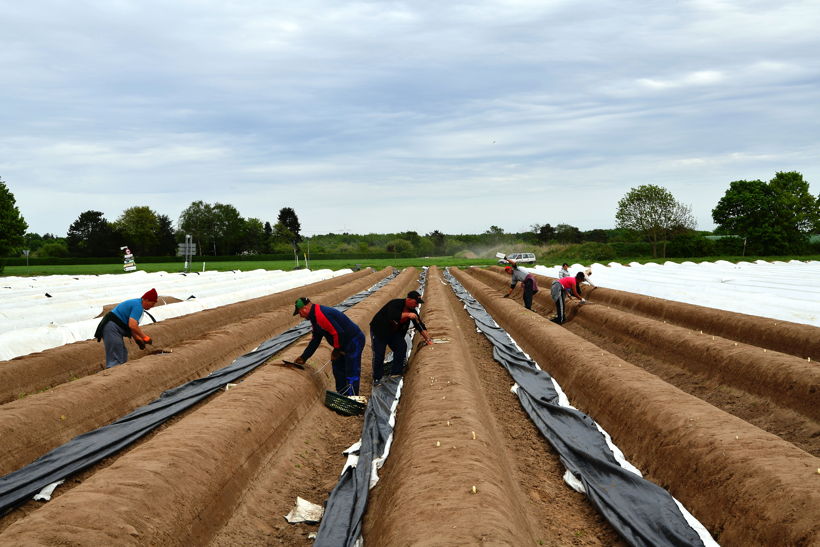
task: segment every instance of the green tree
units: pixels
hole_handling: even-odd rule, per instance
[[[158,215],[157,218],[159,226],[157,237],[157,246],[155,250],[152,254],[159,256],[176,256],[177,246],[175,233],[171,219],[166,215]]]
[[[121,245],[127,245],[135,255],[149,256],[155,254],[159,242],[160,222],[155,212],[149,206],[135,206],[124,210],[120,217],[113,224],[115,229],[120,233],[122,238]]]
[[[213,209],[211,205],[200,200],[191,203],[181,214],[178,222],[179,230],[185,235],[191,235],[194,242],[202,255],[211,250],[216,254],[215,243],[215,222]]]
[[[433,253],[437,256],[441,256],[445,254],[446,237],[445,234],[437,230],[435,230],[425,236],[429,238],[433,245]]]
[[[269,245],[273,233],[273,229],[270,223],[271,222],[266,221],[264,224],[265,240],[266,246]]]
[[[277,222],[273,227],[271,250],[275,252],[282,252],[289,248],[293,250],[295,257],[297,252],[298,248],[295,244],[296,236],[293,232],[291,232],[285,224],[281,222]]]
[[[490,245],[497,245],[501,243],[504,237],[505,230],[495,225],[491,225],[489,229],[485,231],[483,235],[487,236],[487,243]]]
[[[69,256],[69,250],[66,244],[61,241],[52,241],[43,244],[33,255],[40,258],[63,258]]]
[[[555,238],[556,234],[555,229],[549,223],[542,225],[537,225],[537,224],[533,226],[533,232],[535,232],[537,242],[541,244],[546,244]]]
[[[691,213],[691,208],[678,202],[668,190],[662,187],[654,185],[643,185],[632,189],[619,201],[616,216],[617,226],[642,233],[651,243],[653,256],[658,257],[657,249],[658,243],[662,244],[662,256],[665,256],[666,246],[666,240],[671,231],[683,228],[694,229],[695,225],[694,218]]]
[[[285,207],[279,210],[277,221],[277,226],[281,225],[284,229],[274,228],[277,233],[277,238],[281,239],[288,234],[290,234],[289,244],[291,244],[295,257],[298,261],[299,244],[302,240],[300,233],[301,227],[297,216],[293,208]]]
[[[24,238],[25,240],[24,247],[31,251],[32,256],[36,256],[36,251],[42,246],[47,243],[62,242],[65,246],[65,242],[64,238],[57,238],[54,234],[48,233],[43,234],[42,236],[36,233],[31,232],[25,234]]]
[[[117,256],[120,252],[119,248],[122,244],[121,239],[113,225],[106,220],[102,212],[90,210],[82,213],[68,228],[66,240],[68,251],[71,256],[84,257],[100,257]]]
[[[242,240],[244,235],[245,221],[238,211],[233,205],[217,203],[212,208],[213,213],[214,231],[214,236],[216,240],[215,250],[215,254],[224,255],[230,255],[237,254],[240,250]]]
[[[555,236],[558,241],[563,244],[575,243],[579,243],[581,238],[581,232],[577,227],[567,224],[558,224],[555,228]]]
[[[817,198],[810,193],[808,184],[799,172],[780,172],[768,183],[758,180],[749,181],[741,180],[732,182],[726,192],[712,212],[712,218],[718,226],[716,232],[724,234],[736,235],[744,238],[750,252],[757,254],[786,254],[792,252],[800,252],[804,249],[810,235],[820,222],[820,194]]]
[[[18,253],[19,248],[24,244],[24,238],[28,225],[24,219],[16,205],[16,201],[14,196],[5,183],[0,177],[0,256],[7,256]]]
[[[243,235],[241,249],[242,252],[257,254],[265,252],[268,238],[266,232],[265,226],[271,226],[267,222],[264,226],[260,219],[250,218],[246,220],[243,231]]]
[[[413,245],[411,241],[404,239],[398,238],[390,241],[386,244],[386,248],[387,252],[400,253],[409,251],[413,249]]]
[[[592,242],[607,243],[608,239],[608,234],[606,230],[602,229],[595,229],[583,232],[582,231],[581,238],[583,241]]]

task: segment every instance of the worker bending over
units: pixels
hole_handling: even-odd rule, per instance
[[[417,309],[418,305],[424,302],[417,291],[410,291],[404,299],[394,299],[385,304],[375,315],[370,323],[373,376],[374,385],[380,385],[384,371],[384,359],[387,346],[393,351],[392,365],[389,374],[400,375],[404,373],[404,365],[406,360],[407,348],[405,337],[411,322],[429,346],[433,343],[430,337]]]
[[[128,353],[124,343],[124,338],[129,337],[134,339],[140,349],[144,349],[146,344],[152,344],[152,339],[138,326],[144,310],[148,310],[156,305],[158,298],[157,291],[152,288],[140,298],[130,299],[122,302],[105,315],[98,325],[94,335],[98,342],[102,339],[104,344],[105,354],[105,369],[127,362],[128,358]]]
[[[581,297],[578,291],[578,284],[584,281],[586,275],[582,272],[578,272],[575,277],[563,277],[552,282],[551,289],[551,296],[554,302],[557,316],[550,320],[559,324],[563,324],[565,320],[564,298],[567,294],[571,298],[575,297],[579,299],[581,304],[586,303],[585,299]]]
[[[294,360],[297,364],[303,364],[314,354],[323,337],[332,345],[331,357],[332,369],[335,381],[336,392],[348,396],[359,394],[361,361],[361,355],[365,342],[364,333],[347,316],[334,308],[313,303],[306,296],[296,300],[294,314],[310,321],[312,328],[312,337],[308,345],[300,356]]]
[[[511,275],[511,283],[509,291],[504,297],[510,297],[518,282],[522,282],[523,292],[522,298],[526,309],[532,310],[532,302],[534,294],[538,292],[535,276],[520,269],[515,261],[511,259],[507,259],[510,264],[505,267],[505,271]]]

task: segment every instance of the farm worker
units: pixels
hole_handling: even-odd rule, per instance
[[[129,337],[134,339],[140,349],[144,349],[146,344],[152,344],[151,338],[138,326],[144,310],[148,310],[156,305],[158,298],[157,292],[153,287],[140,298],[126,300],[119,304],[103,317],[96,330],[95,337],[98,341],[103,340],[105,351],[105,369],[124,363],[128,360],[128,354],[124,344],[124,337]]]
[[[582,305],[587,301],[581,297],[577,289],[578,284],[584,281],[586,275],[582,272],[578,272],[575,277],[566,277],[553,281],[551,288],[551,296],[554,302],[557,316],[551,320],[559,324],[563,324],[565,320],[564,305],[564,298],[565,294],[569,295],[571,299],[573,296],[579,299]]]
[[[370,323],[370,329],[372,356],[373,378],[374,385],[379,385],[382,379],[386,349],[388,346],[394,352],[390,374],[397,375],[403,374],[407,351],[405,337],[411,322],[427,344],[432,346],[433,342],[429,335],[417,309],[418,305],[424,302],[419,292],[415,291],[410,291],[405,298],[394,299],[385,304],[375,315]]]
[[[358,326],[342,313],[334,308],[313,303],[306,296],[296,300],[293,314],[309,320],[312,327],[312,338],[302,354],[295,359],[296,363],[303,364],[313,355],[324,337],[332,345],[331,360],[333,373],[337,392],[343,395],[350,396],[359,394],[361,360],[361,355],[365,342],[365,336]]]
[[[592,288],[596,288],[596,285],[592,283],[591,279],[590,278],[592,274],[591,268],[587,268],[584,273],[585,273],[585,277],[584,281],[585,283],[590,285]]]
[[[559,270],[558,277],[559,279],[567,277],[570,277],[569,266],[567,263],[563,263],[561,269]]]
[[[505,267],[505,271],[511,275],[511,284],[508,293],[504,295],[504,298],[510,297],[518,282],[521,282],[523,287],[523,301],[526,309],[532,310],[532,305],[533,295],[538,292],[538,289],[534,275],[519,269],[515,261],[508,258],[509,265]]]
[[[597,287],[591,281],[590,277],[592,273],[591,268],[587,268],[584,273],[584,278],[583,283],[579,283],[577,288],[579,294],[582,294],[582,289],[581,285],[584,284],[589,285],[593,289]]]

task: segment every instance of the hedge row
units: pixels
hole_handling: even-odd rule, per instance
[[[29,257],[28,264],[33,266],[38,265],[119,264],[123,262],[123,257],[76,257],[54,258],[39,258]],[[319,260],[350,259],[350,260],[408,258],[414,258],[416,253],[313,253],[308,257],[310,261]],[[283,253],[281,254],[267,254],[227,256],[195,256],[193,262],[225,262],[248,261],[293,261],[295,256],[291,253]],[[138,263],[177,263],[184,264],[184,258],[175,256],[145,257],[137,256],[134,260]],[[10,257],[2,259],[9,266],[23,266],[27,264],[25,257]],[[304,259],[300,255],[300,262]]]

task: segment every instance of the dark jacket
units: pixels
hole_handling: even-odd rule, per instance
[[[107,322],[112,321],[118,325],[122,331],[124,337],[131,337],[131,330],[117,315],[112,312],[108,312],[99,323],[95,332],[94,339],[95,337],[98,343],[102,338],[103,328]]]
[[[411,321],[406,320],[402,322],[402,314],[405,310],[405,298],[391,300],[383,306],[376,314],[370,322],[370,327],[371,333],[381,339],[386,339],[394,334],[399,333],[403,335],[407,333]],[[412,321],[418,331],[423,331],[427,330],[419,315],[417,310],[411,310],[420,318]]]
[[[313,335],[311,340],[301,356],[305,361],[311,357],[318,347],[323,337],[336,349],[344,350],[351,341],[358,337],[365,337],[357,325],[341,312],[331,307],[318,305],[314,303],[308,315],[307,319],[311,322]]]

